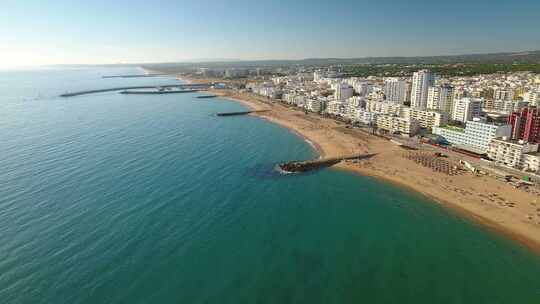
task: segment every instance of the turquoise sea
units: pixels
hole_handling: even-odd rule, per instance
[[[0,72],[0,303],[14,304],[139,303],[540,303],[540,258],[520,245],[455,214],[416,194],[373,179],[330,169],[303,175],[281,176],[272,169],[279,161],[317,157],[316,153],[301,139],[287,130],[255,117],[244,116],[220,118],[212,115],[217,112],[243,110],[241,104],[219,99],[195,99],[196,94],[132,95],[105,93],[60,99],[57,95],[68,91],[130,85],[175,83],[175,79],[157,78],[103,79],[102,75],[141,73],[136,69],[106,68],[51,69]]]

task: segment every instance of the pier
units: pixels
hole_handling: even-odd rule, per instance
[[[114,78],[140,78],[155,77],[170,76],[170,74],[134,74],[132,75],[108,75],[102,76],[103,79]]]
[[[235,116],[246,115],[254,113],[268,112],[270,110],[257,110],[253,111],[248,111],[232,112],[228,112],[218,113],[215,115],[220,116]]]
[[[140,86],[135,86],[119,87],[100,89],[72,92],[61,94],[60,97],[71,97],[90,94],[119,91],[133,90],[142,89],[153,89],[160,90],[170,88],[175,88],[197,90],[202,90],[210,88],[214,84],[208,83],[210,84],[174,84],[162,85]]]
[[[282,172],[290,173],[300,173],[332,166],[337,164],[343,161],[350,160],[360,160],[369,159],[377,154],[355,154],[351,155],[329,158],[324,158],[315,160],[301,161],[293,161],[277,165]]]
[[[148,94],[150,95],[155,94],[169,94],[186,93],[190,93],[197,92],[200,90],[193,89],[190,89],[186,90],[167,90],[147,91],[135,91],[129,90],[121,91],[120,94],[139,94],[143,95]]]

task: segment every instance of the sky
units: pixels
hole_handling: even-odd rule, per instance
[[[398,0],[336,0],[330,1],[308,0],[271,1],[241,0],[128,1],[120,0],[110,1],[96,0],[90,1],[0,0],[0,67],[58,64],[97,64],[187,61],[205,59],[237,59],[248,60],[271,59],[292,59],[330,57],[403,56],[444,55],[513,51],[540,50],[540,0],[454,0],[448,1]]]

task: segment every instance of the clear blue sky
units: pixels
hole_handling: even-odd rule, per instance
[[[0,8],[0,66],[28,64],[147,62],[179,61],[204,58],[269,59],[320,57],[407,56],[531,50],[540,49],[540,0],[457,0],[445,1],[401,0],[373,1],[369,0],[331,1],[273,1],[237,0],[133,1],[73,0],[69,1],[1,0]]]

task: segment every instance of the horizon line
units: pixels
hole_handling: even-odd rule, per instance
[[[223,63],[246,62],[262,62],[285,61],[297,61],[320,60],[346,60],[369,59],[400,58],[426,58],[449,57],[459,57],[485,55],[523,54],[524,55],[531,53],[540,53],[540,49],[535,50],[531,50],[492,52],[479,52],[455,54],[425,55],[417,55],[401,56],[397,55],[391,56],[370,56],[348,57],[311,57],[279,59],[274,58],[260,59],[207,58],[200,58],[180,60],[170,61],[157,61],[135,62],[100,63],[58,63],[44,64],[26,65],[0,66],[0,70],[4,69],[25,68],[54,67],[55,66],[107,66],[130,65],[136,66],[139,65],[164,64],[176,64],[183,63],[187,64],[208,63]]]

